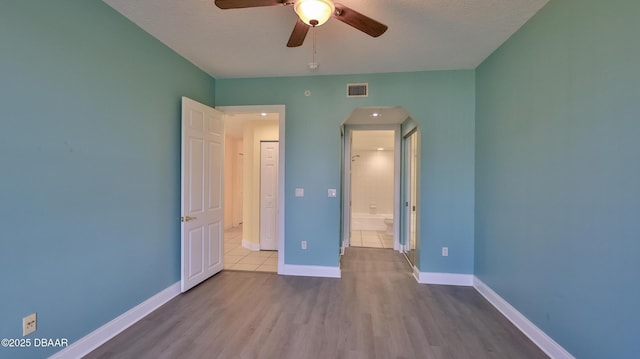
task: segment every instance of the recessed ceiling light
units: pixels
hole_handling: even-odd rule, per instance
[[[264,113],[260,113],[260,116],[265,117],[267,116],[267,113],[263,112]]]
[[[375,117],[381,117],[382,115],[381,113],[375,112],[371,114],[371,117],[377,118]]]
[[[381,147],[380,147],[376,149],[379,151],[383,151],[385,149]]]

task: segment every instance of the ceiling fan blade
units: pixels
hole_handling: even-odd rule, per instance
[[[244,8],[259,7],[268,6],[283,5],[284,0],[215,0],[215,4],[218,8],[223,9],[231,9]]]
[[[335,3],[335,12],[333,16],[337,19],[369,35],[373,37],[377,37],[383,34],[388,28],[387,26],[341,4]]]
[[[303,20],[298,19],[292,32],[286,47],[297,47],[302,45],[305,39],[307,33],[310,27],[302,21]]]

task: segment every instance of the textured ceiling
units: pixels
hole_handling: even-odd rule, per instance
[[[395,138],[394,131],[386,131],[366,130],[364,131],[353,131],[352,136],[352,142],[351,147],[353,156],[357,155],[362,151],[378,151],[380,150],[391,151],[395,150]]]
[[[228,113],[225,116],[225,135],[237,139],[242,139],[244,135],[243,131],[244,125],[250,122],[255,121],[268,120],[275,121],[279,120],[279,113]]]
[[[287,48],[286,43],[296,21],[296,16],[291,6],[280,6],[226,10],[218,9],[212,0],[103,0],[108,4],[181,55],[216,78],[228,78],[373,73],[458,69],[472,69],[476,67],[542,7],[549,0],[339,0],[345,5],[389,26],[389,31],[377,38],[372,38],[334,19],[310,31],[304,44],[297,48]],[[320,67],[311,71],[306,64],[312,62],[313,50],[312,31],[315,31],[317,52],[315,58]]]

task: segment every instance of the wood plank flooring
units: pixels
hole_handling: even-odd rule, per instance
[[[385,358],[548,358],[545,354],[527,338],[471,287],[442,286],[418,284],[412,276],[408,263],[401,254],[387,249],[353,248],[348,248],[342,260],[342,279],[281,276],[269,273],[223,271],[190,291],[177,297],[85,357],[88,358],[220,358],[315,359],[348,358],[360,359]]]

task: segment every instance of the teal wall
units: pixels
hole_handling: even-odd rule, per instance
[[[32,1],[5,0],[0,3],[0,276],[3,288],[0,304],[0,338],[20,338],[21,317],[38,311],[38,337],[78,339],[179,280],[179,187],[180,97],[184,95],[210,105],[286,104],[286,264],[337,266],[340,231],[340,200],[326,197],[327,188],[340,188],[340,125],[355,108],[363,106],[403,106],[419,124],[421,136],[421,230],[419,267],[422,272],[474,273],[578,358],[633,357],[640,352],[638,326],[640,234],[640,148],[637,144],[640,131],[640,42],[639,1],[553,0],[476,70],[282,78],[214,80],[98,0]],[[50,356],[56,349],[0,350],[1,357],[24,358]],[[348,82],[369,82],[370,97],[347,100],[344,89]],[[295,187],[305,187],[305,198],[293,197]],[[440,247],[449,246],[450,257],[441,257]],[[308,250],[300,250],[300,240],[308,240]]]
[[[428,272],[473,273],[474,145],[474,70],[364,75],[293,77],[289,78],[221,79],[216,80],[216,106],[286,104],[285,235],[286,264],[337,266],[340,231],[340,200],[326,196],[327,188],[340,188],[341,139],[340,126],[355,108],[362,106],[403,106],[420,124],[422,153],[421,160],[421,236],[420,271]],[[369,98],[346,99],[346,83],[369,82]],[[294,198],[295,187],[304,187],[305,198]],[[449,246],[449,257],[442,257],[439,250],[443,246]],[[308,240],[308,250],[300,250],[301,240]],[[305,89],[312,93],[309,97],[304,96]]]
[[[553,0],[477,69],[476,160],[476,211],[475,274],[577,358],[637,358],[640,352],[640,177],[640,5],[637,0]]]
[[[21,317],[38,312],[38,331],[28,338],[68,338],[71,343],[179,280],[179,270],[180,98],[184,95],[212,105],[215,81],[100,1],[73,0],[51,1],[1,0],[0,5],[0,277],[2,285],[0,304],[0,338],[22,338]],[[41,358],[52,354],[56,349],[0,349],[0,358]]]

